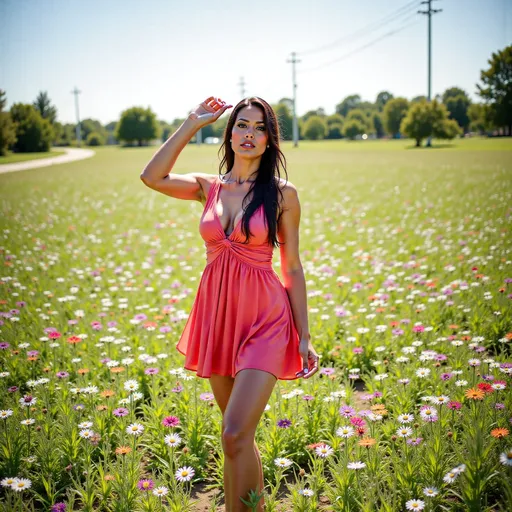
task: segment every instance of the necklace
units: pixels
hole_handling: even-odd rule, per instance
[[[220,177],[222,178],[220,178],[222,182],[229,184],[233,183],[242,184],[246,182],[251,183],[253,183],[257,180],[251,180],[249,179],[243,180],[240,178],[233,180],[225,180],[223,176]]]

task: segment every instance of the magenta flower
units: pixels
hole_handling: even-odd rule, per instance
[[[425,329],[424,326],[420,325],[417,325],[412,328],[413,333],[414,332],[419,333],[424,332]]]
[[[344,417],[349,418],[355,415],[355,411],[351,406],[345,405],[341,407],[340,407],[339,411],[340,415]]]
[[[292,422],[288,419],[284,418],[286,419],[282,419],[277,422],[277,426],[280,428],[289,428],[292,424]]]
[[[121,417],[125,416],[129,414],[129,410],[126,408],[121,407],[119,408],[118,408],[113,411],[113,415],[117,417]]]
[[[149,479],[142,479],[137,483],[137,487],[142,491],[149,491],[153,489],[154,488],[154,484],[153,480]]]
[[[166,427],[175,427],[179,425],[180,423],[180,421],[178,417],[174,416],[166,416],[162,421],[162,425]]]
[[[456,401],[450,401],[447,405],[448,408],[452,410],[460,410],[462,406],[462,405],[460,402]]]
[[[199,398],[204,401],[210,401],[214,400],[214,396],[212,393],[206,392],[200,394]]]
[[[366,423],[364,419],[360,417],[356,416],[354,416],[350,418],[350,423],[357,427],[362,427],[366,426]]]
[[[144,373],[148,375],[154,375],[159,373],[159,369],[157,368],[148,368],[144,370]]]

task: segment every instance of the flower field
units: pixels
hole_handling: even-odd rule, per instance
[[[310,380],[278,381],[255,436],[264,465],[266,511],[507,511],[512,501],[512,240],[512,140],[458,140],[432,149],[413,149],[412,141],[302,142],[297,150],[284,143],[290,181],[298,187],[302,210],[300,250],[307,284],[310,331],[314,347],[321,356],[321,371]],[[182,368],[184,357],[174,349],[190,309],[206,259],[198,225],[203,205],[169,198],[144,186],[138,176],[157,148],[104,147],[91,159],[44,169],[0,175],[2,271],[0,275],[0,504],[5,511],[223,511],[222,482],[221,414],[207,381]],[[173,172],[217,172],[216,147],[190,145],[182,153]],[[274,266],[279,275],[279,251],[274,251]]]

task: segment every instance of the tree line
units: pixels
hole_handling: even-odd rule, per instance
[[[488,61],[489,67],[480,73],[481,84],[476,84],[477,92],[484,102],[473,104],[466,91],[458,87],[449,88],[430,102],[423,95],[412,98],[395,97],[388,91],[379,92],[374,102],[365,101],[357,94],[348,96],[335,106],[335,113],[328,115],[322,107],[308,112],[298,119],[299,137],[307,140],[406,137],[414,138],[418,147],[428,137],[449,139],[472,132],[481,134],[512,135],[512,45],[492,54]],[[5,111],[6,93],[0,89],[0,155],[5,155],[8,151],[21,152],[48,152],[51,146],[77,145],[76,125],[71,123],[63,124],[57,121],[57,112],[46,92],[40,92],[32,104],[17,103],[12,105],[9,111]],[[122,112],[119,120],[103,125],[95,119],[84,119],[79,126],[81,138],[87,146],[97,146],[106,144],[147,145],[158,138],[163,142],[180,126],[184,119],[178,118],[169,123],[158,119],[155,113],[149,108],[134,106]],[[283,98],[273,106],[279,119],[283,140],[292,140],[292,117],[293,101],[288,98]],[[202,129],[201,135],[203,140],[209,137],[222,138],[227,122],[227,116]]]

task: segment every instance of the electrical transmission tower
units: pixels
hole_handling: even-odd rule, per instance
[[[431,22],[432,14],[434,14],[442,11],[442,9],[432,9],[432,0],[425,0],[420,3],[428,5],[428,11],[418,11],[418,13],[423,14],[428,16],[428,100],[430,103],[431,99],[431,51],[432,46],[431,27],[432,23]],[[429,137],[427,141],[427,147],[431,147],[431,137]]]
[[[78,146],[81,146],[81,132],[80,123],[79,112],[78,95],[82,92],[78,90],[76,86],[75,86],[74,90],[70,92],[75,95],[75,107],[77,123],[76,126],[76,134],[77,142]]]
[[[296,53],[292,52],[292,56],[291,60],[287,60],[288,63],[292,63],[292,70],[293,92],[293,139],[294,147],[298,147],[298,126],[297,117],[296,94],[297,85],[296,78],[296,69],[295,65],[301,61],[296,58]]]
[[[240,86],[241,98],[242,99],[244,99],[246,94],[245,87],[246,83],[245,85],[244,77],[241,77],[240,80],[241,81],[237,84]]]

